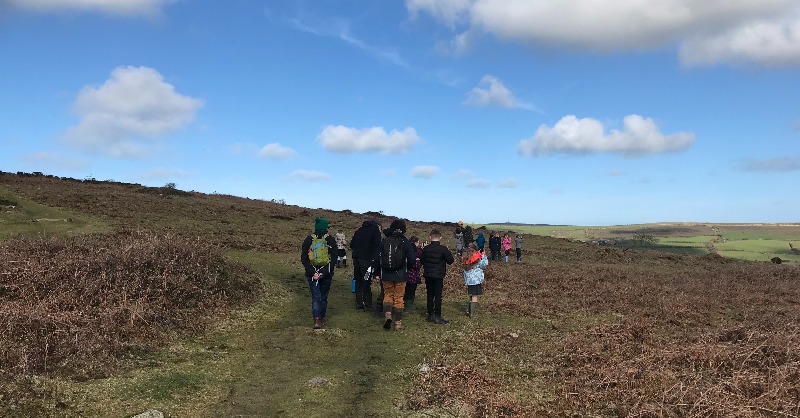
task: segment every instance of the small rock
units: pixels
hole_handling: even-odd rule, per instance
[[[430,371],[430,367],[426,364],[422,364],[419,369],[420,372],[423,373],[427,373]]]
[[[134,416],[131,418],[164,418],[164,414],[157,410],[151,409],[149,410],[144,412],[140,414]]]
[[[510,333],[510,336],[515,339],[519,337],[519,334],[515,332],[511,332],[513,333]]]

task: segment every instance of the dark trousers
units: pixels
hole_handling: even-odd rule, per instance
[[[517,261],[521,261],[522,251],[522,249],[520,248],[516,248],[516,255]]]
[[[324,274],[317,280],[312,280],[312,276],[306,276],[310,290],[312,299],[311,303],[312,309],[312,317],[316,319],[317,318],[324,319],[326,316],[328,301],[328,295],[331,287],[332,277],[328,274]]]
[[[408,301],[409,300],[413,301],[415,299],[415,295],[418,285],[419,284],[415,283],[407,282],[406,284],[404,296],[404,300]]]
[[[442,298],[444,279],[442,278],[425,278],[425,281],[427,293],[427,311],[428,315],[432,315],[441,316],[442,302]]]
[[[363,306],[368,308],[372,308],[372,299],[371,284],[372,280],[364,280],[364,275],[371,264],[371,260],[354,258],[353,260],[354,276],[356,283],[355,297],[357,306]]]
[[[500,261],[501,256],[500,251],[499,249],[492,249],[490,250],[491,254],[491,260],[496,261]]]

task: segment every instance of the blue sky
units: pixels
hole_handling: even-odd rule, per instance
[[[140,0],[0,0],[0,169],[162,186],[172,181],[179,189],[278,200],[307,207],[375,211],[422,221],[509,222],[598,225],[677,221],[698,222],[800,222],[800,3],[796,0],[457,0],[356,1]]]

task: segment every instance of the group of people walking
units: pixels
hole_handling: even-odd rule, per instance
[[[438,229],[431,230],[428,237],[430,241],[421,242],[417,236],[406,238],[406,221],[397,218],[384,230],[376,220],[365,221],[355,232],[349,244],[352,254],[353,274],[353,289],[357,309],[382,311],[384,329],[404,330],[403,315],[413,308],[417,286],[424,279],[426,290],[426,320],[435,324],[448,324],[447,320],[442,317],[442,296],[447,267],[455,262],[456,258],[446,246],[441,244],[442,234]],[[346,238],[340,229],[334,238],[328,235],[328,221],[322,218],[316,218],[314,228],[314,233],[305,238],[301,247],[301,259],[312,298],[312,313],[315,329],[324,328],[327,309],[327,299],[335,269],[347,265],[345,246]],[[460,222],[455,232],[457,255],[462,268],[469,296],[468,311],[470,317],[476,317],[478,297],[483,293],[484,271],[489,262],[483,250],[483,244],[472,240],[472,229]],[[380,293],[373,307],[372,281],[380,282]],[[521,259],[521,236],[519,236],[517,259]],[[494,234],[490,240],[490,249],[493,244]],[[481,232],[477,238],[484,238]],[[459,247],[459,234],[462,240]],[[493,259],[496,253],[492,250]]]

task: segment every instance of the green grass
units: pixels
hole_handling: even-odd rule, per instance
[[[0,201],[11,202],[16,204],[14,208],[6,207],[0,207],[0,239],[6,239],[21,236],[67,236],[94,233],[104,233],[111,230],[105,222],[74,212],[50,207],[21,198],[0,187]]]

